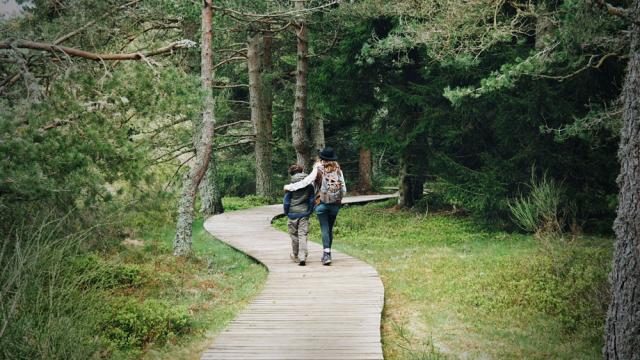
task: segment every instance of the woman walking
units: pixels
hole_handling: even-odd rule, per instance
[[[340,207],[342,198],[346,193],[346,186],[343,174],[337,161],[338,159],[332,147],[327,146],[319,152],[319,160],[313,166],[311,173],[303,179],[295,183],[289,184],[284,186],[284,191],[295,191],[314,183],[316,191],[316,206],[315,211],[319,220],[322,234],[323,248],[322,265],[331,265],[331,249],[333,238],[333,229]]]

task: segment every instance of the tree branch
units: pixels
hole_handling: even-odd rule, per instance
[[[214,65],[212,69],[214,70],[223,65],[234,61],[245,61],[247,57],[243,56],[232,56],[234,57],[230,57]]]
[[[614,6],[608,3],[604,0],[595,0],[595,3],[601,8],[606,9],[607,12],[612,15],[620,17],[625,19],[629,19],[630,15],[629,14],[629,10],[624,8]]]
[[[0,49],[4,49],[19,48],[46,51],[54,53],[61,52],[67,55],[84,58],[95,61],[108,61],[112,60],[116,61],[127,60],[141,60],[148,57],[171,52],[178,49],[195,47],[196,43],[190,40],[183,40],[177,41],[163,47],[152,50],[132,53],[108,54],[100,54],[63,46],[59,46],[49,43],[36,42],[24,40],[17,40],[13,41],[9,40],[0,43]]]
[[[117,7],[106,13],[98,19],[90,21],[81,27],[67,34],[60,37],[53,42],[53,44],[57,45],[65,41],[83,31],[93,25],[98,21],[108,17],[115,12],[136,4],[142,0],[134,0]]]
[[[236,142],[220,145],[214,148],[216,150],[218,150],[230,147],[237,146],[254,142],[256,141],[253,139],[244,139]]]
[[[211,87],[218,89],[234,88],[245,87],[249,87],[249,85],[247,84],[229,84],[227,85],[214,85]]]
[[[249,120],[242,120],[238,121],[220,125],[216,127],[215,126],[215,131],[217,131],[223,129],[227,127],[233,126],[238,124],[247,123],[251,123],[251,121]]]

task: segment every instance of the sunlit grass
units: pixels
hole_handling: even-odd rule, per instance
[[[441,215],[424,216],[409,212],[391,210],[388,203],[341,209],[336,226],[334,248],[368,262],[379,271],[385,286],[385,304],[382,327],[384,355],[388,359],[426,359],[443,357],[492,358],[601,358],[601,338],[600,319],[561,319],[562,311],[555,315],[550,313],[554,309],[565,309],[574,305],[562,302],[568,297],[561,290],[575,285],[551,282],[550,263],[531,236],[487,230],[470,219]],[[597,274],[587,280],[599,284],[607,270],[611,248],[609,239],[589,238],[576,241],[572,251],[581,255],[570,267]],[[311,227],[310,240],[320,242],[319,224],[314,220]],[[281,219],[274,225],[283,230],[287,220]],[[568,332],[566,325],[576,321],[576,328]],[[598,307],[580,303],[588,310]],[[587,294],[592,293],[587,282]]]

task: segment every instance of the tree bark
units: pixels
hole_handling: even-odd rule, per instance
[[[372,155],[371,150],[363,146],[361,146],[359,150],[359,178],[358,191],[362,194],[366,194],[371,192],[372,188]]]
[[[217,214],[220,214],[224,212],[224,208],[222,202],[222,198],[219,186],[217,180],[217,164],[215,154],[213,150],[205,177],[200,185],[200,190],[201,206],[200,213],[206,217]]]
[[[540,4],[537,9],[537,13],[535,33],[535,46],[534,44],[536,50],[542,50],[546,47],[549,40],[548,38],[553,34],[554,27],[553,18],[552,12],[548,10],[547,5],[545,4]]]
[[[417,161],[416,157],[406,154],[402,157],[400,175],[398,207],[409,208],[413,207],[422,196],[424,191],[424,185],[425,177],[421,170],[424,166],[416,162]]]
[[[365,194],[372,192],[372,182],[373,166],[371,149],[366,146],[365,143],[366,137],[370,136],[371,132],[373,119],[375,112],[374,110],[365,112],[363,120],[359,130],[363,136],[360,138],[359,157],[359,174],[358,193]]]
[[[306,22],[302,14],[296,19],[297,57],[296,84],[292,129],[292,138],[293,146],[296,152],[297,159],[297,163],[303,167],[306,171],[310,171],[312,164],[309,144],[310,144],[307,128],[307,86],[308,64],[308,31]],[[304,10],[304,0],[294,0],[295,4],[295,10]]]
[[[413,139],[405,147],[402,151],[401,161],[398,206],[403,207],[410,208],[414,206],[419,199],[423,196],[424,188],[424,183],[426,180],[426,172],[428,160],[428,154],[429,146],[425,135],[424,134]],[[418,122],[419,113],[409,114],[407,120],[401,125],[405,136],[409,136],[410,130],[414,128]]]
[[[315,117],[312,122],[311,133],[311,137],[313,145],[313,150],[319,150],[324,148],[325,144],[324,128],[323,119],[320,117]],[[311,157],[315,154],[312,150]]]
[[[273,105],[273,81],[272,42],[273,36],[266,32],[263,36],[263,82],[264,113],[267,129],[266,134],[268,135],[270,152],[271,152],[271,142],[273,138],[273,113],[272,109]]]
[[[207,170],[211,156],[215,122],[214,117],[214,101],[212,91],[213,82],[212,41],[212,0],[203,0],[202,17],[201,58],[201,76],[202,86],[205,93],[204,100],[202,123],[200,129],[199,134],[194,141],[194,147],[196,151],[195,161],[191,164],[189,172],[184,177],[181,197],[179,202],[176,235],[174,239],[174,256],[185,256],[191,253],[192,243],[192,227],[194,216],[194,204],[199,185]]]
[[[265,99],[263,98],[262,71],[260,52],[260,46],[261,38],[260,34],[253,34],[248,39],[247,62],[248,66],[251,119],[254,130],[255,138],[256,180],[256,194],[260,196],[270,197],[272,192],[271,180],[272,176],[271,163],[271,152],[270,137],[268,133],[269,128],[267,124],[266,116],[264,112],[265,108]]]
[[[623,103],[622,124],[620,135],[619,157],[621,169],[618,177],[619,193],[619,203],[614,228],[616,235],[612,272],[610,276],[612,296],[607,315],[604,359],[640,359],[640,24],[640,0],[635,0],[630,11],[632,17],[630,53],[626,77],[622,92]]]

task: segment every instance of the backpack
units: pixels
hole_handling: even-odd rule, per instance
[[[319,197],[320,202],[327,204],[331,204],[340,203],[342,199],[342,188],[343,186],[341,178],[341,170],[336,169],[331,172],[327,172],[324,167],[320,167],[319,169],[322,175],[322,181],[320,186]]]

